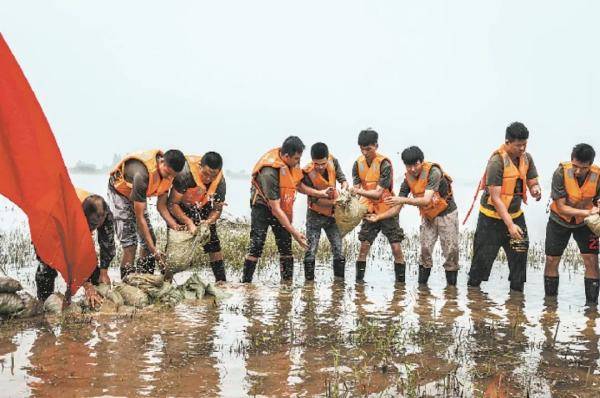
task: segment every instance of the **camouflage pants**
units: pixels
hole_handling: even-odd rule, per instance
[[[128,198],[118,193],[109,183],[108,192],[108,203],[114,218],[115,231],[120,243],[123,248],[135,246],[139,243],[143,249],[149,250],[142,236],[138,233],[136,219],[133,204]],[[156,237],[151,225],[147,209],[144,212],[144,217],[149,228],[153,241],[156,242]]]
[[[423,267],[430,268],[433,266],[433,251],[438,238],[440,242],[442,251],[445,261],[443,265],[446,271],[455,271],[459,269],[459,228],[458,211],[456,210],[448,214],[434,218],[431,222],[423,217],[420,229],[420,242],[421,246],[420,263]]]

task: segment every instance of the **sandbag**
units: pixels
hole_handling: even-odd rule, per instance
[[[214,296],[216,300],[222,300],[231,297],[230,293],[226,292],[219,288],[214,284],[210,283],[206,286],[205,290],[206,294]]]
[[[127,275],[123,280],[123,282],[131,286],[137,287],[147,293],[149,289],[162,287],[165,278],[161,275],[157,275],[144,273],[133,273]]]
[[[120,315],[125,315],[130,316],[136,313],[136,307],[132,306],[124,305],[120,307],[119,308],[117,313]]]
[[[18,291],[22,290],[22,287],[19,281],[9,277],[0,277],[0,293],[15,293]]]
[[[43,304],[39,300],[28,293],[24,291],[17,293],[19,296],[23,304],[23,309],[17,314],[21,318],[26,318],[33,317],[39,315],[43,312]]]
[[[198,263],[203,251],[203,246],[210,240],[210,231],[208,226],[204,224],[200,224],[197,228],[196,233],[192,234],[187,231],[179,231],[171,229],[167,230],[166,261],[166,272],[173,274],[183,271],[189,268],[194,264]]]
[[[368,208],[365,204],[361,203],[359,196],[352,194],[346,190],[342,190],[335,202],[334,209],[334,216],[341,235],[343,237],[354,229],[360,223],[367,212]]]
[[[112,301],[108,299],[105,299],[102,303],[100,307],[96,309],[96,312],[102,314],[114,314],[118,312],[119,306],[118,306]]]
[[[24,309],[24,304],[20,297],[15,293],[0,293],[0,315],[11,315],[15,314]]]
[[[586,224],[589,228],[596,236],[600,236],[600,215],[596,214],[592,215],[585,218],[585,222]]]
[[[121,295],[114,289],[113,289],[108,285],[103,283],[96,286],[96,290],[104,299],[112,302],[118,307],[124,305],[124,301]]]
[[[200,278],[199,273],[195,273],[190,276],[182,286],[187,299],[199,299],[203,298],[206,289],[206,285]]]
[[[161,289],[160,294],[157,298],[158,301],[164,304],[171,305],[175,305],[186,299],[185,293],[183,287],[178,287],[169,283],[165,283]]]
[[[48,313],[53,315],[62,313],[62,308],[64,300],[64,296],[60,293],[53,293],[46,299],[43,306],[44,312]]]
[[[69,305],[62,311],[63,315],[79,315],[83,313],[83,308],[81,307],[81,303],[77,302],[71,302],[71,304]]]
[[[115,289],[120,295],[123,299],[125,305],[138,307],[138,308],[147,306],[149,302],[149,299],[147,294],[139,288],[124,283],[116,285]]]

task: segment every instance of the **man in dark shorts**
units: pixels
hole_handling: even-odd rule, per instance
[[[380,215],[386,213],[392,206],[385,204],[385,198],[393,196],[393,170],[391,161],[385,156],[378,153],[378,133],[371,129],[360,131],[358,138],[358,144],[362,154],[355,162],[352,169],[354,186],[350,188],[350,191],[361,196],[363,202],[368,208],[368,214]],[[356,264],[356,282],[364,281],[366,266],[366,259],[372,245],[380,231],[384,234],[391,246],[394,261],[395,281],[405,283],[405,264],[401,246],[404,235],[403,231],[399,224],[399,218],[397,214],[392,217],[371,222],[369,215],[362,223],[358,238],[361,243],[359,254]]]
[[[578,246],[585,266],[584,284],[587,304],[594,305],[598,304],[599,284],[600,286],[598,265],[599,239],[588,227],[584,221],[585,217],[598,213],[598,202],[600,198],[600,168],[593,164],[595,152],[592,146],[583,143],[575,146],[571,154],[571,161],[561,163],[553,174],[551,196],[553,200],[549,220],[547,224],[545,245],[546,261],[544,281],[545,292],[546,296],[556,296],[558,292],[559,278],[558,268],[561,257],[572,235]]]
[[[335,277],[344,278],[345,268],[345,259],[343,253],[342,238],[334,217],[334,202],[337,195],[336,186],[337,181],[341,184],[341,189],[348,189],[348,184],[337,159],[331,155],[326,144],[319,142],[311,146],[311,155],[312,161],[303,169],[304,173],[303,183],[309,187],[321,190],[331,188],[331,194],[329,198],[317,198],[307,195],[307,202],[306,231],[309,249],[305,253],[304,262],[305,280],[314,280],[314,274],[316,257],[322,229],[324,230],[330,244],[333,257],[333,269]]]
[[[501,247],[506,253],[509,269],[510,290],[522,292],[526,278],[526,270],[529,242],[527,238],[526,223],[520,204],[527,201],[527,189],[538,202],[541,198],[541,190],[538,180],[538,174],[532,157],[526,150],[529,134],[527,129],[521,122],[514,122],[506,128],[505,143],[492,154],[479,187],[484,190],[480,203],[479,216],[473,243],[473,255],[468,284],[472,287],[479,287],[482,281],[487,281],[493,264]]]
[[[102,298],[96,291],[94,287],[101,283],[110,284],[110,279],[108,275],[108,268],[116,252],[114,237],[114,228],[113,217],[108,205],[101,196],[76,188],[76,193],[82,204],[82,207],[87,220],[90,232],[97,231],[97,240],[100,251],[99,256],[99,263],[90,277],[83,285],[86,299],[91,306],[94,307],[102,302]],[[55,280],[58,274],[56,270],[47,265],[38,257],[39,264],[35,276],[36,286],[38,299],[44,301],[54,292]]]
[[[183,225],[189,232],[194,233],[197,225],[201,223],[209,225],[210,230],[210,241],[204,245],[204,252],[208,253],[211,266],[216,281],[226,281],[223,257],[216,222],[221,217],[226,194],[226,183],[222,171],[223,161],[221,155],[215,152],[207,152],[202,156],[186,155],[186,162],[181,172],[175,177],[168,201],[169,215],[165,221],[170,229],[179,229]]]
[[[158,211],[164,219],[168,211],[165,199],[175,177],[185,164],[185,156],[178,150],[170,150],[164,153],[159,150],[149,150],[131,154],[122,159],[111,172],[108,190],[108,202],[114,217],[116,233],[123,249],[123,255],[121,263],[121,278],[132,272],[153,273],[156,261],[165,262],[165,254],[159,251],[156,245],[156,238],[152,228],[147,210],[147,198],[164,196],[157,204]],[[142,247],[139,261],[135,263],[138,242]]]
[[[302,182],[303,174],[299,164],[305,146],[297,136],[290,136],[283,143],[281,147],[272,149],[263,155],[253,168],[251,191],[251,225],[249,250],[244,263],[243,277],[242,282],[251,283],[258,259],[261,257],[269,226],[273,230],[280,257],[280,272],[281,280],[285,282],[293,281],[292,236],[304,250],[308,248],[305,236],[292,225],[293,215],[293,207],[297,191],[315,197],[328,198],[328,190],[319,191],[305,186]]]

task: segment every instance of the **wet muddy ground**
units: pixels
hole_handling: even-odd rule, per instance
[[[315,283],[305,283],[298,263],[293,285],[280,285],[276,265],[261,269],[252,286],[232,282],[224,286],[234,296],[219,303],[209,300],[180,304],[173,309],[144,310],[131,317],[88,317],[61,321],[42,318],[26,321],[7,321],[0,326],[0,396],[222,396],[229,397],[252,396],[483,396],[486,392],[492,396],[563,396],[596,397],[600,395],[599,312],[584,307],[583,275],[577,270],[563,268],[558,300],[544,300],[542,270],[537,266],[530,266],[524,294],[508,294],[507,266],[498,261],[489,280],[479,289],[466,288],[466,266],[459,275],[458,288],[447,288],[442,268],[433,270],[429,288],[416,286],[416,266],[411,263],[406,285],[394,285],[391,262],[387,260],[370,260],[364,284],[355,284],[353,266],[348,267],[346,282],[334,281],[329,264],[320,264]],[[12,270],[19,275],[33,275],[34,269]],[[239,281],[240,274],[230,270],[229,280]],[[213,279],[208,269],[201,270],[208,281]]]

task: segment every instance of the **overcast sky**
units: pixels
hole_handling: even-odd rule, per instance
[[[478,178],[490,151],[502,143],[505,125],[518,119],[531,129],[530,149],[543,177],[549,178],[558,161],[568,158],[572,145],[583,140],[600,148],[600,54],[598,50],[600,1],[302,1],[24,1],[0,0],[0,28],[39,98],[69,166],[79,159],[99,164],[109,163],[113,154],[150,147],[179,148],[192,154],[214,149],[223,153],[228,170],[250,169],[258,156],[292,133],[300,136],[308,146],[319,140],[326,142],[348,172],[357,153],[356,137],[361,128],[372,127],[380,133],[380,151],[399,161],[397,153],[410,144],[420,145],[429,159],[441,162],[458,179]]]

